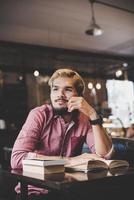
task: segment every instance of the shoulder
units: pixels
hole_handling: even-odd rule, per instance
[[[48,104],[44,104],[44,105],[39,106],[32,109],[31,112],[52,112],[52,106]]]
[[[48,104],[44,104],[44,105],[33,108],[30,112],[31,115],[41,117],[49,117],[53,115],[53,111],[52,106]]]

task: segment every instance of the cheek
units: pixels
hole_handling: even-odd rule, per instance
[[[55,101],[54,100],[54,96],[55,95],[51,94],[50,95],[51,102]]]
[[[53,106],[54,108],[56,104],[53,98],[50,97],[51,101],[51,103]]]
[[[70,95],[69,93],[67,96],[66,94],[66,99],[69,100],[70,100],[73,95],[72,94]]]
[[[76,93],[73,93],[66,95],[69,100],[70,98],[78,96],[78,94]]]

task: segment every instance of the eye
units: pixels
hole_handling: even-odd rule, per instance
[[[57,87],[53,87],[52,90],[53,91],[57,91],[59,89]]]
[[[66,88],[66,91],[72,91],[72,89],[70,88]]]
[[[73,90],[73,88],[71,87],[67,87],[66,86],[65,91],[70,92],[74,91]]]

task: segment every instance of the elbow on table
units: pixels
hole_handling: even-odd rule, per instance
[[[17,156],[11,155],[11,157],[10,164],[12,169],[22,169],[22,159],[18,159]]]

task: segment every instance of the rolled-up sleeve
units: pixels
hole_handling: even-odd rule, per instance
[[[36,112],[36,110],[32,110],[29,114],[26,121],[21,130],[15,142],[12,150],[11,159],[11,166],[13,169],[18,168],[22,168],[22,159],[24,159],[27,155],[29,152],[33,152],[34,151],[40,136],[41,128],[42,128],[41,126],[42,118],[39,112]]]

